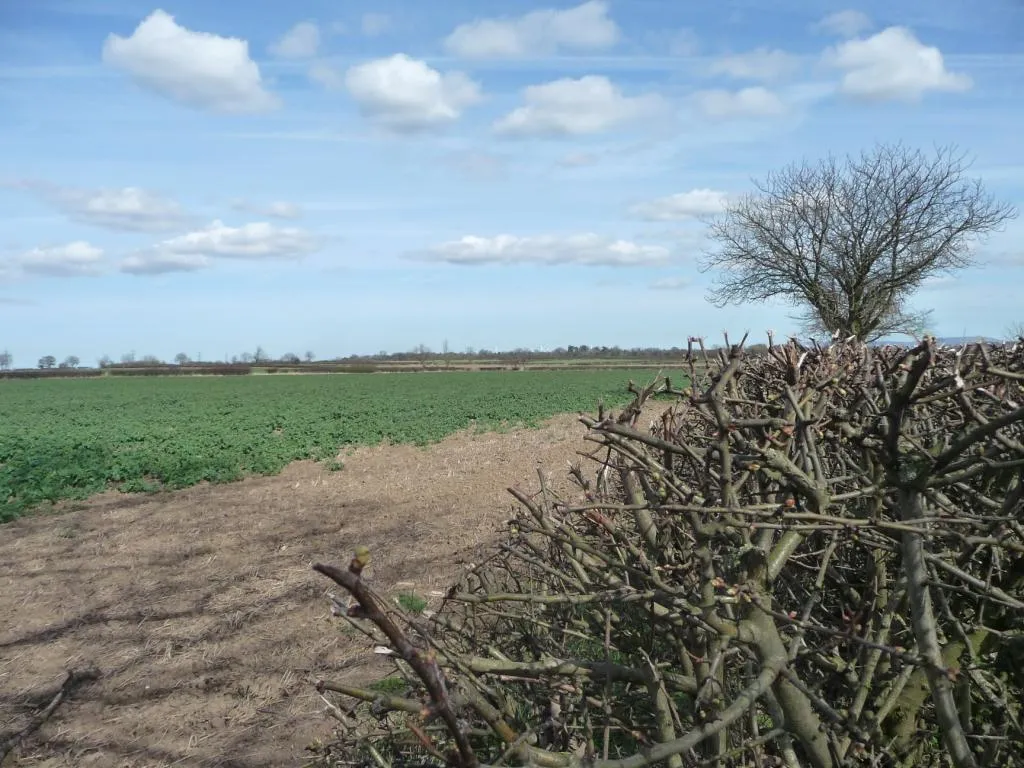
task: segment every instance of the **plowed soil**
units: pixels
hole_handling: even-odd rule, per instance
[[[540,467],[555,487],[567,488],[566,464],[589,445],[575,416],[561,416],[539,429],[485,434],[462,433],[428,448],[385,446],[356,449],[336,473],[311,463],[292,464],[281,475],[152,496],[102,495],[61,513],[35,516],[0,527],[0,739],[26,725],[34,711],[51,699],[69,669],[98,668],[100,678],[79,688],[17,753],[11,764],[31,766],[288,766],[301,765],[305,747],[315,738],[328,736],[333,726],[311,684],[318,677],[364,683],[384,671],[361,637],[350,634],[330,612],[325,593],[339,589],[311,570],[314,561],[346,565],[356,544],[366,544],[374,555],[369,577],[383,593],[411,590],[425,596],[444,587],[494,539],[513,506],[507,487],[537,488]]]

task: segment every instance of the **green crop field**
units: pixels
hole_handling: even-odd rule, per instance
[[[273,474],[297,459],[333,460],[344,446],[389,441],[425,445],[474,424],[481,428],[533,423],[561,412],[593,411],[600,400],[610,405],[628,402],[627,380],[646,383],[655,372],[599,371],[472,372],[282,376],[0,381],[0,521],[10,520],[44,502],[81,498],[110,488],[129,492],[186,487],[202,481],[226,482],[251,474]]]

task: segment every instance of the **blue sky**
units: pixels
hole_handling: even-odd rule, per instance
[[[524,2],[276,1],[1,0],[0,5],[0,342],[23,367],[45,354],[78,356],[86,363],[131,351],[169,359],[179,352],[212,360],[262,346],[273,355],[312,349],[321,357],[430,347],[547,348],[570,344],[683,345],[688,335],[797,330],[784,303],[716,309],[704,300],[712,276],[696,270],[705,228],[695,218],[752,189],[751,181],[791,162],[863,150],[877,141],[901,141],[924,150],[953,143],[973,157],[973,171],[999,199],[1024,208],[1024,5],[1017,0],[906,0],[848,5],[781,0]],[[1024,282],[1024,223],[1018,218],[978,249],[984,265],[924,287],[914,304],[935,310],[934,333],[1000,335],[1023,318],[1017,293]]]

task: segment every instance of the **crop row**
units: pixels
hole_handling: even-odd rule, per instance
[[[84,497],[109,489],[131,492],[188,487],[201,481],[228,482],[250,474],[275,474],[293,460],[331,460],[346,446],[387,441],[425,445],[470,426],[530,425],[560,412],[593,411],[599,400],[609,404],[626,402],[628,377],[642,379],[654,372],[592,371],[532,371],[528,372],[463,372],[418,374],[55,380],[0,381],[0,521],[11,519],[42,503]]]

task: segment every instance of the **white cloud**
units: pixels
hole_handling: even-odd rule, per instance
[[[830,14],[819,21],[813,26],[817,31],[849,38],[865,32],[873,26],[871,19],[864,13],[857,10],[847,9]]]
[[[693,285],[689,279],[681,277],[666,277],[655,281],[649,287],[654,290],[664,290],[668,291],[683,290]]]
[[[710,74],[729,76],[736,79],[770,81],[778,80],[794,73],[798,67],[798,57],[778,49],[759,48],[746,53],[724,56],[712,62],[709,67]]]
[[[626,96],[605,76],[588,75],[578,79],[564,78],[544,84],[528,86],[522,91],[525,105],[514,110],[495,122],[494,128],[497,133],[512,136],[563,136],[592,134],[606,131],[625,123],[652,116],[664,108],[665,104],[661,97],[651,94],[632,97]]]
[[[188,254],[153,252],[154,253],[132,255],[123,260],[119,266],[120,271],[130,274],[141,275],[152,275],[179,272],[189,272],[201,270],[209,266],[210,260],[202,254]]]
[[[427,259],[461,265],[494,264],[540,264],[549,265],[570,264],[594,266],[638,266],[664,263],[669,257],[669,251],[661,246],[641,244],[591,233],[572,235],[547,235],[524,237],[504,234],[491,237],[469,235],[431,248]]]
[[[464,108],[479,101],[481,97],[479,86],[464,73],[455,71],[443,73],[433,69],[424,62],[400,53],[351,67],[345,75],[345,86],[365,116],[385,128],[400,132],[414,132],[438,127],[458,119]]]
[[[177,24],[172,16],[161,10],[157,10],[139,24],[130,37],[110,34],[103,45],[102,56],[104,63],[126,72],[140,85],[187,106],[225,113],[246,113],[267,111],[279,105],[278,99],[264,89],[258,66],[248,55],[248,44],[245,40],[192,31]]]
[[[193,219],[177,202],[137,187],[109,188],[83,188],[65,187],[45,182],[26,180],[15,185],[35,192],[75,221],[116,230],[134,232],[168,232],[182,229],[193,223]]]
[[[217,220],[205,228],[162,241],[151,248],[135,253],[121,264],[121,270],[139,274],[200,269],[208,265],[210,259],[216,258],[246,260],[296,259],[311,253],[319,247],[317,239],[307,232],[297,228],[281,228],[265,222],[255,222],[236,227],[230,227]]]
[[[320,32],[318,27],[314,22],[304,21],[296,24],[277,41],[268,48],[275,57],[296,59],[311,58],[316,55],[320,42]]]
[[[674,221],[697,218],[720,213],[725,210],[728,200],[726,193],[709,189],[694,189],[687,192],[674,194],[633,205],[630,211],[633,215],[651,221]]]
[[[364,13],[361,19],[360,29],[363,35],[369,37],[374,37],[379,35],[386,31],[391,25],[391,19],[387,14],[379,13]]]
[[[608,17],[609,4],[604,0],[590,0],[575,7],[563,10],[553,8],[536,10],[515,18],[480,19],[458,26],[443,42],[448,53],[468,58],[513,58],[554,54],[564,50],[587,51],[609,48],[619,40],[620,32],[614,21]]]
[[[284,201],[275,201],[264,204],[256,203],[244,200],[236,199],[231,202],[231,206],[234,210],[264,217],[287,219],[299,218],[302,213],[301,209],[298,205]]]
[[[855,98],[877,101],[896,100],[917,102],[928,91],[962,92],[972,88],[972,80],[965,74],[948,72],[939,48],[922,44],[908,28],[890,27],[870,37],[846,41],[825,52],[824,61],[831,66],[845,71],[840,87],[842,93]]]
[[[734,91],[715,89],[700,91],[694,94],[694,101],[699,111],[708,117],[715,119],[726,119],[742,117],[762,117],[780,115],[787,109],[780,98],[773,92],[761,86],[757,86]]]
[[[102,249],[95,247],[84,241],[75,241],[62,246],[43,248],[35,248],[20,255],[16,260],[17,265],[26,273],[57,277],[80,276],[89,276],[99,274],[101,270],[103,253]]]

